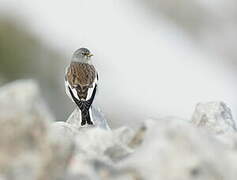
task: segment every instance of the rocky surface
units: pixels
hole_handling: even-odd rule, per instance
[[[236,125],[234,120],[233,119],[232,114],[230,109],[225,103],[221,102],[210,102],[206,103],[201,103],[197,104],[195,111],[194,111],[192,119],[192,123],[200,127],[204,127],[215,133],[223,133],[233,131],[231,132],[236,131]]]
[[[217,102],[199,103],[196,107],[191,121],[187,121],[176,118],[169,118],[151,119],[146,121],[138,128],[133,130],[127,127],[123,127],[116,129],[110,129],[105,117],[98,108],[93,108],[93,114],[96,124],[95,126],[80,127],[80,121],[77,109],[73,112],[66,122],[54,122],[54,119],[41,97],[37,84],[33,81],[30,80],[18,81],[0,88],[0,180],[48,180],[125,180],[235,180],[237,176],[237,143],[236,124],[231,114],[231,110],[222,102]]]
[[[229,154],[229,149],[226,148],[207,132],[199,130],[187,123],[180,124],[175,121],[170,121],[167,119],[166,121],[162,121],[158,123],[153,121],[147,123],[147,131],[144,137],[143,143],[136,152],[123,163],[123,169],[132,169],[139,173],[141,179],[147,179],[151,180],[164,179],[169,180],[178,179],[182,180],[199,179],[205,180],[228,179],[233,179],[236,177],[235,166],[236,157],[232,158],[234,154]],[[154,140],[150,140],[153,136]]]
[[[104,129],[108,129],[106,130],[110,129],[110,128],[104,116],[104,115],[98,108],[92,107],[92,115],[94,118],[95,127],[98,127]],[[78,109],[79,108],[76,108],[69,117],[66,122],[70,124],[71,124],[76,127],[81,128],[80,122],[81,123],[80,117],[80,113]],[[89,127],[90,129],[90,126]]]
[[[0,88],[0,130],[1,134],[0,139],[0,180],[43,180],[62,179],[65,173],[67,165],[72,153],[72,144],[65,141],[57,142],[57,135],[50,131],[50,125],[54,119],[45,104],[40,95],[39,89],[36,83],[31,80],[18,81]]]

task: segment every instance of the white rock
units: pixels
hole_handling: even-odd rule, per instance
[[[162,118],[155,121],[151,119],[147,121],[135,132],[129,128],[123,127],[116,130],[109,130],[96,126],[89,128],[79,128],[73,125],[65,124],[62,126],[68,129],[66,134],[75,134],[76,148],[75,154],[69,168],[67,180],[84,179],[92,180],[97,179],[126,180],[138,179],[151,180],[159,180],[163,179],[170,180],[178,179],[187,180],[214,180],[218,179],[229,180],[235,180],[237,175],[236,169],[237,161],[236,146],[237,138],[232,130],[228,131],[223,135],[217,135],[209,132],[204,129],[195,127],[187,121],[172,117],[173,118]],[[204,112],[220,112],[216,114],[221,116],[223,121],[232,121],[231,114],[225,106],[220,103],[219,109],[215,109],[215,105],[207,106]],[[76,129],[76,133],[71,133],[74,128]],[[217,117],[209,114],[209,118]]]
[[[76,146],[75,153],[70,164],[67,175],[67,180],[82,179],[86,179],[91,180],[100,179],[100,176],[97,171],[98,167],[94,164],[96,160],[106,162],[104,163],[109,164],[120,161],[126,157],[134,151],[128,146],[134,134],[134,133],[130,128],[124,127],[114,130],[110,129],[104,116],[98,109],[94,108],[92,109],[95,126],[80,127],[80,118],[79,111],[76,109],[70,116],[66,122],[60,122],[54,123],[54,128],[58,129],[58,132],[69,138],[73,138]]]
[[[215,179],[235,180],[237,175],[236,168],[236,155],[223,146],[223,144],[218,141],[211,135],[184,122],[182,124],[175,121],[169,121],[168,119],[155,123],[154,121],[150,127],[150,125],[146,126],[147,130],[144,136],[144,140],[141,146],[137,149],[135,153],[130,156],[120,164],[119,168],[114,169],[119,173],[126,174],[129,172],[142,179],[149,180],[163,180],[161,179],[170,180],[178,179],[187,180],[217,180]]]
[[[126,135],[130,133],[128,129],[123,128],[119,129],[114,132],[110,130],[106,130],[98,127],[92,128],[83,128],[79,129],[75,136],[76,148],[75,153],[70,164],[67,175],[67,180],[85,179],[92,180],[101,179],[97,171],[99,167],[94,164],[97,160],[105,162],[107,164],[109,164],[120,161],[125,158],[134,151],[128,147],[128,145],[124,142],[128,142],[124,138],[124,134],[120,134],[126,131]]]
[[[90,159],[90,161],[83,159],[83,162],[80,158],[76,159],[79,165],[76,171],[79,174],[81,167],[85,173],[83,177],[88,177],[93,174],[93,177],[87,179],[131,180],[135,179],[152,180],[160,180],[164,179],[169,180],[179,179],[184,180],[214,180],[218,179],[227,180],[235,180],[237,175],[236,168],[237,157],[236,153],[228,148],[220,141],[216,139],[214,135],[201,129],[197,129],[187,122],[181,122],[174,119],[164,119],[157,121],[150,120],[145,122],[135,135],[139,134],[142,142],[130,156],[117,163],[112,163],[99,157]]]
[[[37,84],[33,81],[19,81],[1,88],[0,89],[0,179],[5,180],[92,180],[132,180],[136,179],[151,180],[215,180],[219,179],[224,180],[235,180],[237,176],[236,168],[237,164],[237,138],[235,124],[229,108],[224,103],[218,102],[214,102],[198,105],[192,119],[192,124],[186,121],[176,118],[161,118],[155,121],[151,119],[147,121],[139,128],[135,132],[129,128],[123,127],[113,130],[110,129],[104,116],[98,109],[93,108],[93,115],[96,125],[92,126],[80,127],[79,111],[76,109],[71,115],[66,122],[53,122],[53,118],[41,97],[39,91]],[[206,128],[197,128],[194,124]]]
[[[48,109],[45,102],[42,99],[39,89],[38,85],[35,81],[31,80],[19,80],[12,83],[6,85],[0,88],[0,106],[1,116],[6,115],[13,115],[16,113],[24,113],[24,115],[29,116],[34,115],[39,117],[47,122],[55,120],[54,119],[54,118],[50,111]]]
[[[53,122],[54,118],[49,111],[41,97],[37,83],[31,80],[20,80],[22,81],[17,81],[0,88],[0,129],[1,133],[0,140],[0,175],[1,179],[12,180],[57,180],[62,179],[65,173],[67,165],[72,153],[72,144],[60,141],[57,141],[56,134],[50,131],[49,125]]]
[[[120,128],[113,130],[113,132],[115,139],[119,139],[121,142],[122,143],[127,145],[130,144],[135,135],[134,129],[133,131],[131,128],[125,127],[120,127]]]
[[[94,120],[95,126],[95,127],[99,127],[103,129],[110,129],[110,128],[103,114],[98,108],[92,107],[92,115]],[[80,112],[77,107],[72,113],[69,118],[68,118],[66,122],[73,125],[74,126],[79,127],[77,128],[82,128],[87,127],[89,126],[85,126],[81,127],[81,123],[80,125],[81,119]]]
[[[78,127],[68,123],[66,122],[58,121],[51,124],[51,132],[52,130],[55,136],[56,134],[56,137],[59,137],[59,140],[62,135],[63,138],[67,138],[73,140],[78,133]]]
[[[198,103],[196,107],[194,113],[192,117],[192,123],[198,126],[199,127],[204,127],[218,134],[219,133],[224,133],[230,131],[236,131],[236,125],[231,112],[230,108],[228,108],[226,104],[222,102],[210,102],[206,103]]]
[[[117,161],[122,159],[131,153],[133,151],[127,146],[129,145],[125,144],[121,134],[115,133],[112,131],[99,128],[84,128],[80,130],[75,138],[76,142],[77,149],[77,153],[82,154],[87,157],[90,158],[95,158],[99,157],[102,159],[107,159],[108,161],[112,160],[113,161]]]

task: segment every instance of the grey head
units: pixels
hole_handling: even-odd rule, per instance
[[[81,48],[77,50],[73,53],[72,60],[73,62],[77,62],[88,63],[93,55],[87,48]]]

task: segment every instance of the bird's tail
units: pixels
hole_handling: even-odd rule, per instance
[[[83,109],[85,110],[81,111],[81,126],[83,126],[87,124],[90,125],[94,125],[94,124],[91,113],[91,108],[87,109]]]

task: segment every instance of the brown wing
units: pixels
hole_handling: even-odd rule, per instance
[[[97,74],[95,69],[93,65],[88,64],[84,63],[72,62],[69,67],[67,73],[67,81],[68,81],[72,88],[76,88],[79,98],[86,99],[87,96],[88,88],[92,88],[93,84],[94,81]]]
[[[93,83],[95,79],[96,75],[96,71],[93,65],[88,64],[84,63],[80,63],[72,62],[69,67],[69,68],[67,72],[67,79],[69,83],[72,87],[75,87],[76,85],[85,86],[91,86]]]

